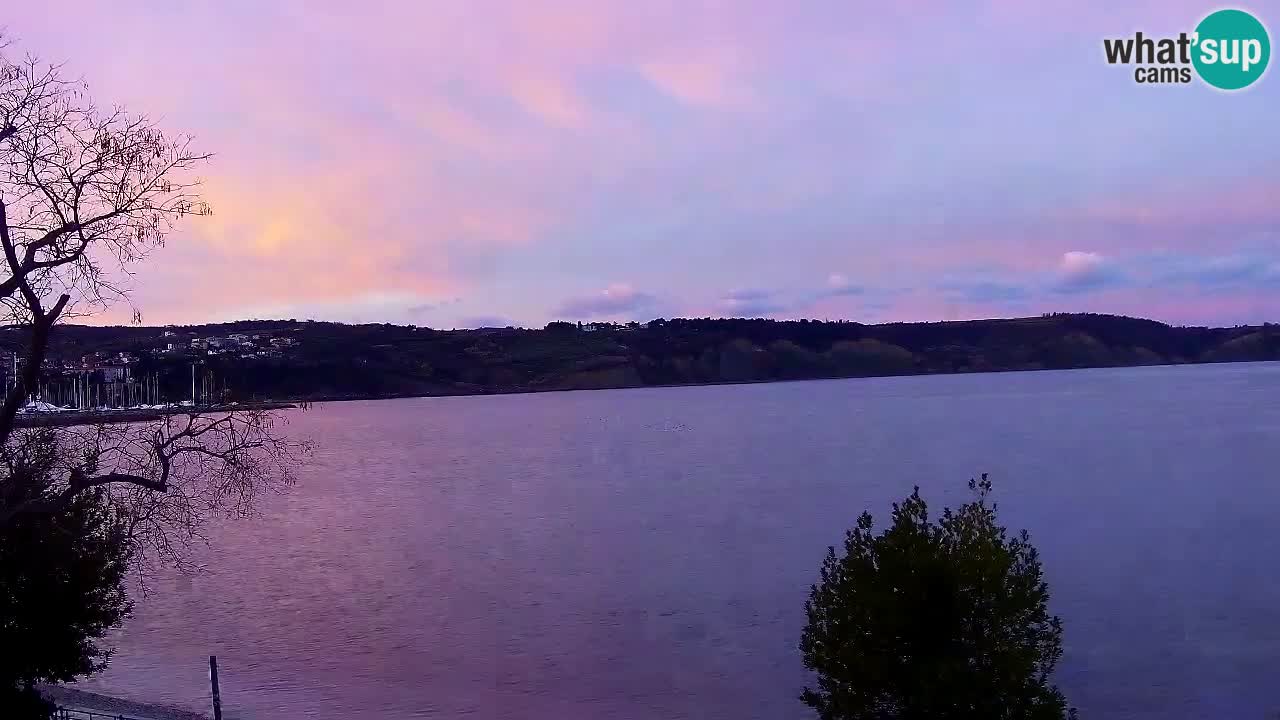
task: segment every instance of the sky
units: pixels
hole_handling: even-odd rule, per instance
[[[1179,324],[1232,324],[1280,320],[1280,78],[1273,69],[1247,90],[1227,94],[1204,85],[1138,85],[1130,68],[1106,65],[1103,38],[1188,32],[1217,4],[1180,0],[985,1],[854,3],[843,0],[476,0],[383,2],[67,0],[6,6],[1,20],[17,51],[59,63],[87,82],[96,101],[149,115],[171,133],[191,133],[214,158],[200,171],[214,216],[189,218],[128,282],[146,324],[285,318],[404,323],[439,328],[686,316],[810,317],[874,322],[958,319],[1082,311],[1137,315]],[[1273,28],[1280,27],[1280,0],[1241,5]],[[127,322],[130,312],[118,307],[96,321]]]

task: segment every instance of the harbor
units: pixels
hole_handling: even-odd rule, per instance
[[[86,358],[84,371],[41,377],[30,400],[18,410],[15,420],[16,427],[52,427],[152,421],[173,415],[273,410],[295,408],[294,403],[255,399],[243,401],[233,400],[225,381],[195,363],[190,364],[189,398],[178,401],[171,400],[175,389],[172,377],[163,377],[159,372],[147,373],[135,377],[129,364],[92,366]],[[7,390],[11,392],[19,376],[17,360],[14,356],[12,373],[8,376]],[[183,395],[188,387],[179,386]]]
[[[168,416],[196,413],[218,413],[275,410],[297,408],[296,403],[272,402],[227,403],[223,404],[195,405],[190,403],[129,407],[85,409],[52,407],[48,409],[23,410],[15,417],[15,426],[20,427],[58,427],[80,425],[109,424],[154,421]]]

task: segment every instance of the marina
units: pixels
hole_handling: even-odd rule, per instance
[[[189,403],[113,408],[80,409],[51,406],[41,403],[33,403],[20,411],[15,420],[16,427],[62,427],[67,426],[154,421],[172,415],[273,410],[296,408],[295,404],[284,402],[252,402],[203,405],[196,405]],[[38,406],[31,410],[32,405]]]

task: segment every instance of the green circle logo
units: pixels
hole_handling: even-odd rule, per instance
[[[1270,50],[1269,36],[1263,24],[1249,13],[1233,8],[1214,12],[1203,19],[1196,28],[1195,48],[1192,60],[1196,71],[1205,82],[1214,87],[1229,91],[1242,89],[1252,84],[1262,76],[1269,62]]]

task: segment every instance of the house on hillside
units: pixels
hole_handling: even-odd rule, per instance
[[[101,376],[101,381],[105,383],[125,382],[130,379],[130,370],[128,366],[122,365],[102,365],[95,372]]]

